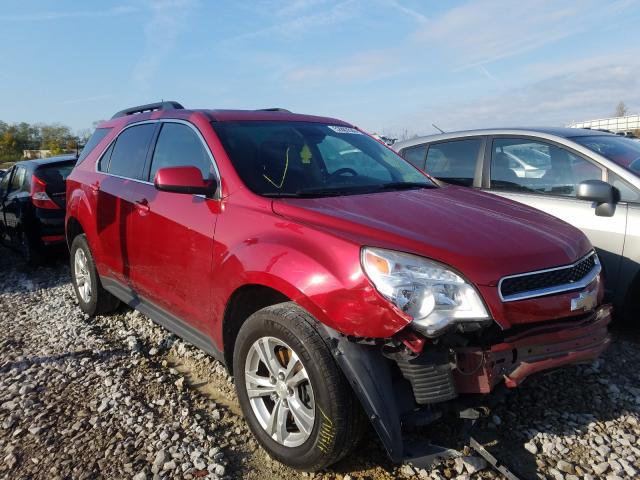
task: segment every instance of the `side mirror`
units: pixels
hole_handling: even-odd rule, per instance
[[[170,167],[160,168],[155,175],[154,184],[156,189],[160,191],[188,194],[204,195],[210,197],[214,195],[217,190],[217,184],[215,180],[204,180],[200,169],[194,166],[181,166],[179,167]]]
[[[599,180],[586,180],[578,185],[576,198],[594,202],[596,205],[596,216],[613,216],[615,212],[615,206],[619,199],[619,193],[613,186],[606,182]]]

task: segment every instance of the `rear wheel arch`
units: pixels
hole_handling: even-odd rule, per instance
[[[80,235],[85,233],[84,229],[78,220],[74,217],[70,217],[67,222],[65,231],[67,244],[70,249],[72,244],[76,236]]]

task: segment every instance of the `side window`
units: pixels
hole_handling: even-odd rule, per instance
[[[7,170],[5,173],[4,177],[0,180],[0,198],[4,197],[8,190],[12,170]]]
[[[189,126],[177,123],[168,122],[163,124],[155,148],[151,165],[151,169],[149,179],[153,181],[158,170],[165,167],[192,166],[199,168],[204,179],[209,179],[214,172],[212,163],[202,142],[198,136]]]
[[[25,180],[26,172],[25,168],[21,167],[16,167],[10,185],[9,189],[9,193],[17,191],[21,189]]]
[[[110,158],[107,173],[133,179],[139,179],[141,178],[148,146],[155,130],[156,124],[149,123],[129,127],[118,136]],[[105,171],[103,166],[101,160],[101,165],[102,171]]]
[[[449,183],[465,186],[472,186],[475,174],[478,157],[482,143],[481,138],[472,138],[474,139],[459,140],[433,144],[430,145],[427,153],[426,164],[424,170],[432,176]]]
[[[524,192],[575,197],[577,185],[585,180],[602,178],[602,170],[593,164],[563,148],[548,143],[530,139],[510,139],[497,139],[493,141],[490,174],[491,188],[496,190]]]
[[[619,190],[620,194],[620,198],[622,202],[636,203],[640,203],[640,191],[636,188],[625,181],[613,172],[609,171],[609,183]]]
[[[424,171],[425,167],[426,145],[419,145],[417,146],[409,147],[403,150],[402,155],[404,158],[416,167]]]

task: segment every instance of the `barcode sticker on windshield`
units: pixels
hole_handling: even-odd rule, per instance
[[[337,133],[352,134],[361,134],[363,133],[354,128],[341,126],[331,126],[331,125],[327,127]]]

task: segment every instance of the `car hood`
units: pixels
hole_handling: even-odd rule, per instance
[[[502,276],[569,264],[577,260],[593,248],[582,232],[561,220],[535,209],[513,201],[467,188],[447,186],[442,188],[384,192],[371,194],[305,199],[295,198],[273,200],[272,207],[276,214],[323,230],[365,246],[374,246],[411,252],[450,265],[475,284],[495,286]]]

